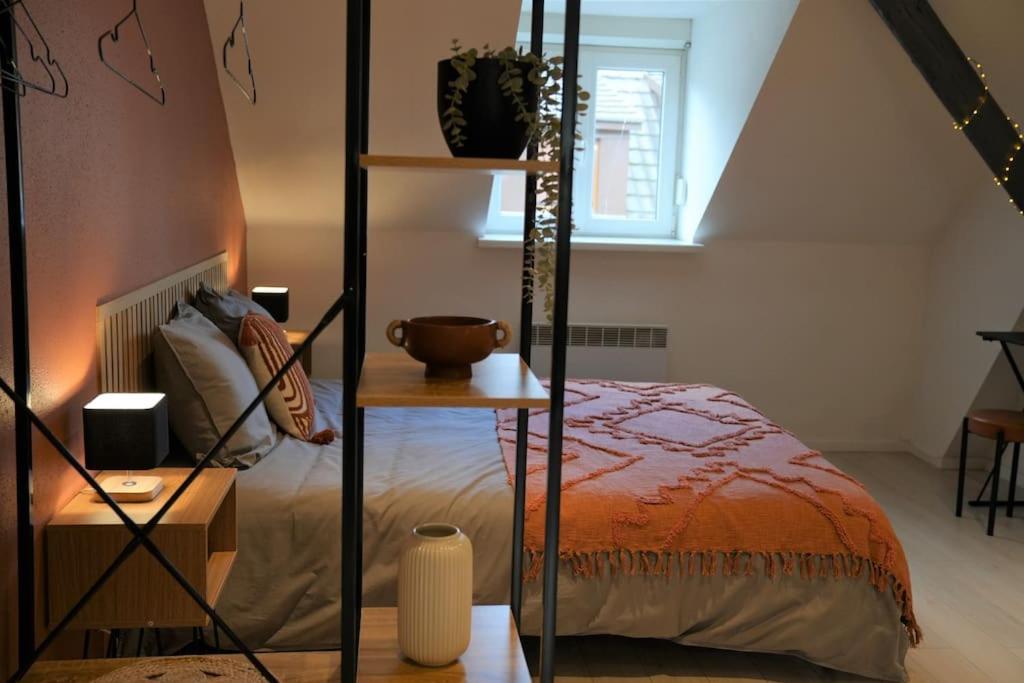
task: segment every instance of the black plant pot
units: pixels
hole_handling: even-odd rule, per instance
[[[516,121],[518,109],[513,99],[503,94],[497,79],[504,70],[497,58],[478,58],[473,67],[476,77],[469,85],[460,108],[466,121],[462,132],[466,139],[461,147],[452,144],[448,134],[443,128],[443,114],[449,107],[449,102],[446,98],[453,88],[448,84],[459,76],[449,59],[438,62],[438,81],[437,110],[444,137],[453,157],[482,157],[516,159],[521,156],[528,142],[529,130],[526,121]],[[537,110],[537,86],[525,78],[531,67],[528,62],[519,62],[523,77],[522,98],[530,112]]]

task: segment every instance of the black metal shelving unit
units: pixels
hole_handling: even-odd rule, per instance
[[[358,387],[364,365],[366,341],[365,311],[368,240],[366,202],[369,175],[360,158],[368,153],[370,0],[347,0],[347,66],[346,173],[345,196],[344,285],[355,307],[346,310],[344,328],[343,484],[342,505],[342,628],[343,680],[350,683],[357,679],[361,615],[363,474],[363,409],[358,406]],[[562,141],[559,169],[560,198],[556,244],[554,307],[543,579],[543,625],[541,643],[540,679],[545,683],[553,681],[557,606],[558,548],[560,512],[562,438],[566,356],[574,146],[576,122],[579,40],[580,0],[566,2],[563,79]],[[518,628],[521,619],[522,575],[528,409],[518,409],[510,608]],[[530,364],[532,315],[529,242],[536,209],[536,177],[528,174],[525,201],[522,297],[520,311],[520,358]],[[540,55],[543,49],[544,0],[534,0],[532,7],[531,50]],[[527,159],[536,160],[538,148],[531,144]]]
[[[30,385],[27,238],[24,192],[20,99],[31,91],[66,99],[70,89],[61,64],[52,56],[43,34],[21,0],[0,0],[0,95],[3,107],[3,137],[7,199],[11,310],[12,384],[0,376],[0,392],[14,404],[18,596],[17,611],[17,668],[10,680],[21,680],[36,661],[70,625],[82,609],[136,550],[143,547],[172,577],[264,678],[275,682],[274,676],[208,603],[204,595],[195,589],[149,537],[152,531],[253,412],[334,319],[351,304],[349,291],[343,292],[281,369],[272,377],[150,520],[141,527],[124,512],[31,407]],[[108,567],[42,639],[37,638],[35,591],[36,562],[32,496],[33,428],[118,517],[132,537]],[[18,37],[28,43],[25,48],[30,60],[48,76],[42,81],[27,80],[18,67]],[[145,93],[162,105],[164,100]]]
[[[0,64],[4,73],[0,89],[2,101],[8,223],[8,240],[12,337],[12,370],[14,391],[27,405],[31,402],[26,237],[19,86],[16,80],[9,77],[17,60],[17,31],[11,6],[0,8]],[[32,658],[35,639],[35,564],[34,527],[32,519],[32,435],[28,412],[16,406],[14,423],[15,431],[16,508],[17,520],[18,652],[19,662]]]
[[[30,407],[30,387],[28,291],[20,113],[20,97],[31,90],[66,98],[68,90],[60,65],[45,52],[53,87],[22,81],[16,65],[18,26],[13,13],[20,0],[0,0],[0,54],[9,241],[13,387],[0,377],[0,391],[14,403],[15,416],[18,595],[18,668],[12,680],[19,680],[133,552],[142,547],[160,563],[267,680],[276,679],[148,537],[157,524],[327,326],[344,310],[342,514],[342,676],[346,683],[357,681],[361,616],[364,411],[358,404],[358,388],[366,353],[367,171],[361,160],[368,150],[370,0],[347,0],[347,92],[343,291],[286,364],[274,375],[150,521],[141,527],[131,520]],[[35,619],[35,555],[32,510],[32,433],[33,427],[120,518],[132,539],[64,617],[38,643]],[[540,678],[546,683],[553,682],[557,588],[562,439],[567,329],[572,191],[579,42],[580,0],[567,0],[563,84],[562,146],[558,169],[561,192],[558,214],[550,404]],[[522,570],[528,409],[518,410],[510,609],[518,628],[522,603]],[[525,204],[522,297],[520,313],[520,359],[528,366],[531,355],[530,253],[527,248],[536,212],[536,178],[528,174]],[[544,0],[533,0],[531,50],[542,52]],[[536,170],[537,147],[531,144],[526,165]],[[62,92],[53,74],[63,80]]]

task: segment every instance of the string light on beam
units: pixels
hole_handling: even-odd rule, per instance
[[[1021,153],[1024,148],[1024,133],[1021,128],[1020,124],[1008,116],[1007,120],[1013,127],[1017,140],[1013,145],[1011,151],[1007,156],[1006,163],[1002,171],[1001,176],[994,176],[995,185],[1002,186],[1010,181],[1011,171],[1017,158]],[[1018,210],[1019,214],[1024,215],[1024,211],[1011,195],[1009,202]]]
[[[975,108],[966,116],[962,120],[954,121],[953,126],[955,130],[961,131],[972,123],[974,119],[980,112],[989,99],[989,87],[985,82],[987,77],[981,64],[968,57],[967,59],[979,75],[982,81],[984,90]]]
[[[1005,163],[1000,174],[993,177],[995,184],[1001,187],[1009,183],[1011,178],[1011,174],[1018,156],[1024,151],[1024,133],[1019,123],[1007,115],[1006,120],[1011,124],[1016,139],[1006,157]],[[986,82],[987,76],[981,64],[967,56],[968,61],[976,71],[982,81],[984,90],[975,108],[961,120],[954,121],[954,130],[962,131],[973,122],[989,99],[989,88]],[[1017,210],[1020,215],[1024,215],[1024,210],[1011,195],[1008,202]]]

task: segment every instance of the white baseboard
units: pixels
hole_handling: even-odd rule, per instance
[[[801,441],[811,448],[825,453],[832,452],[888,452],[895,453],[908,452],[908,445],[905,441],[897,439],[883,440],[859,440],[819,438],[805,438],[801,437]]]
[[[926,452],[917,447],[914,444],[907,442],[907,450],[919,459],[938,469],[949,469],[955,467],[955,464],[946,461],[942,455],[936,456]]]
[[[959,466],[957,457],[935,457],[925,453],[917,448],[910,446],[906,449],[916,457],[935,468],[945,470],[957,470]],[[994,458],[990,455],[969,454],[967,461],[967,471],[986,471],[992,468]],[[1004,457],[1004,465],[1001,478],[1009,482],[1009,452]]]

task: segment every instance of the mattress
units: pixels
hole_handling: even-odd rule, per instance
[[[838,670],[889,680],[905,680],[904,657],[909,644],[897,603],[871,586],[867,580],[811,581],[781,573],[771,578],[759,573],[751,576],[698,575],[684,579],[622,574],[583,578],[564,566],[560,571],[557,632],[561,635],[609,634],[667,639],[683,644],[745,651],[789,654]],[[513,497],[498,443],[494,410],[380,409],[366,411],[364,478],[364,606],[395,605],[398,555],[412,527],[429,521],[458,524],[474,545],[474,601],[478,604],[505,604],[509,597],[511,529]],[[285,437],[259,464],[238,474],[239,557],[218,606],[218,611],[252,649],[337,649],[340,642],[341,525],[340,520],[341,442],[320,446]],[[320,414],[327,425],[340,429],[340,383],[320,381],[313,383]],[[524,585],[523,635],[539,635],[541,606],[539,580]]]

